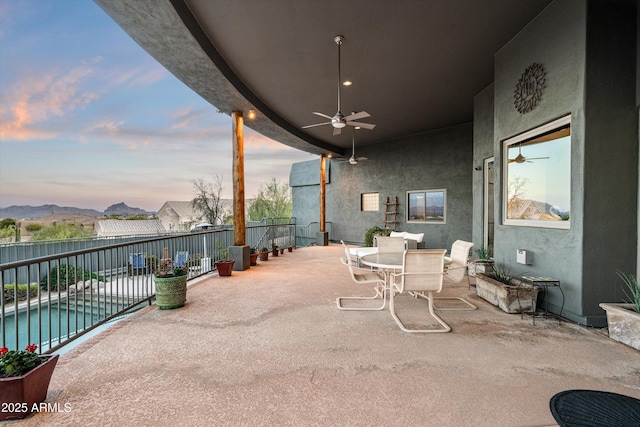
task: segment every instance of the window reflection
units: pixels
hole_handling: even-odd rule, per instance
[[[505,141],[505,190],[505,224],[558,228],[569,228],[571,212],[570,205],[570,181],[571,159],[570,117],[566,117],[514,138]]]
[[[445,223],[446,197],[446,190],[442,189],[437,190],[411,191],[407,192],[407,222],[428,222]]]

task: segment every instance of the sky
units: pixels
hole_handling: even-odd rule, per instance
[[[158,211],[164,202],[170,200],[191,200],[194,195],[193,181],[197,179],[213,182],[216,175],[222,177],[223,198],[232,198],[232,126],[230,116],[222,114],[176,78],[140,47],[91,0],[0,0],[0,206],[52,204],[104,210],[110,205],[121,202],[150,211]],[[255,197],[262,186],[272,179],[287,183],[292,163],[314,159],[318,156],[294,149],[265,137],[245,127],[245,193],[247,198]]]

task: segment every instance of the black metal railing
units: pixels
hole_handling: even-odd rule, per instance
[[[152,302],[154,295],[153,275],[166,253],[175,263],[188,269],[188,280],[213,271],[215,262],[221,258],[223,250],[233,244],[233,229],[217,229],[200,232],[166,235],[20,260],[0,263],[0,283],[2,287],[0,298],[0,345],[12,349],[23,349],[29,344],[36,343],[41,353],[50,353],[92,330]],[[295,245],[295,224],[250,226],[246,228],[246,244],[253,247],[270,246],[272,241],[280,246]]]

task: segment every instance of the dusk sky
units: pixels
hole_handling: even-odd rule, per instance
[[[219,112],[167,71],[141,48],[94,3],[88,0],[0,0],[0,206],[53,204],[103,210],[115,203],[124,202],[130,206],[156,212],[166,200],[192,200],[194,179],[213,181],[215,174],[223,177],[223,198],[231,198],[232,133],[230,117]],[[292,163],[318,158],[271,140],[245,127],[245,174],[247,199],[256,196],[261,186],[273,178],[287,183]]]

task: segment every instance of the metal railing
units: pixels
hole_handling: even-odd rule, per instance
[[[312,222],[305,226],[296,226],[296,246],[300,247],[304,247],[316,244],[317,234],[320,230],[320,222]],[[332,234],[332,222],[326,222],[326,229],[330,237]]]
[[[12,349],[24,349],[28,344],[37,343],[40,353],[50,353],[102,325],[152,302],[155,292],[153,276],[166,250],[174,262],[181,261],[188,270],[189,280],[214,270],[214,263],[222,258],[222,250],[233,244],[233,229],[218,229],[200,232],[168,235],[115,244],[8,262],[0,264],[0,282],[2,290],[0,297],[0,345]],[[295,224],[272,225],[250,226],[246,228],[246,244],[253,247],[268,246],[274,241],[281,247],[295,243]]]

